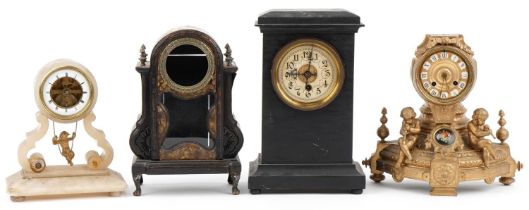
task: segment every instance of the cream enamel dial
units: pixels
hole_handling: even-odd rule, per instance
[[[473,60],[456,48],[444,46],[442,47],[432,48],[431,52],[426,54],[413,66],[413,77],[416,87],[423,98],[431,102],[441,104],[449,104],[462,101],[469,92],[472,87],[475,77],[475,66]]]
[[[344,79],[343,65],[339,56],[332,46],[322,41],[315,39],[300,39],[290,43],[281,49],[276,55],[272,69],[272,77],[274,89],[283,102],[292,107],[301,110],[307,111],[319,109],[329,104],[336,97],[340,90]]]
[[[95,81],[89,71],[79,64],[72,61],[64,60],[52,62],[44,67],[39,75],[37,82],[37,102],[41,110],[50,118],[55,121],[64,122],[70,122],[80,120],[90,112],[94,105],[97,94]]]

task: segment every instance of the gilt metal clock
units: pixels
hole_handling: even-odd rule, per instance
[[[26,138],[20,145],[18,149],[18,162],[22,166],[22,170],[7,178],[7,185],[8,191],[13,201],[23,201],[28,197],[65,195],[95,193],[108,193],[112,196],[120,195],[126,188],[126,184],[120,174],[108,168],[113,158],[113,149],[102,131],[93,127],[92,122],[96,119],[93,110],[96,102],[98,89],[95,78],[87,68],[75,61],[64,59],[60,59],[51,62],[44,66],[37,77],[35,89],[35,98],[40,111],[36,115],[39,126],[31,132],[27,133]],[[48,165],[43,154],[37,151],[36,143],[44,138],[50,127],[48,122],[51,121],[53,136],[50,142],[50,146],[56,147],[60,154],[65,158],[67,165]],[[78,124],[82,120],[84,128],[89,137],[96,141],[97,145],[103,151],[89,150],[85,155],[86,164],[75,164],[76,153],[74,151],[74,142],[87,137],[77,137]],[[28,158],[27,153],[34,151]],[[62,127],[63,131],[57,132]]]
[[[252,194],[271,192],[344,192],[361,193],[365,186],[365,177],[358,163],[353,161],[352,150],[354,40],[355,34],[362,25],[358,16],[345,10],[271,10],[260,16],[256,24],[263,34],[263,48],[262,125],[262,151],[256,160],[250,163],[249,188]]]
[[[377,131],[379,138],[376,150],[369,159],[364,160],[363,164],[371,168],[371,174],[370,178],[377,183],[385,179],[384,173],[389,173],[395,181],[400,182],[405,178],[427,181],[431,185],[431,195],[457,195],[456,188],[461,181],[482,180],[489,184],[493,183],[496,177],[500,177],[499,181],[505,185],[513,184],[516,170],[520,170],[523,166],[520,162],[516,162],[511,156],[509,145],[504,143],[508,136],[508,132],[504,127],[506,123],[504,112],[500,110],[498,123],[500,127],[494,136],[492,129],[485,123],[489,116],[488,112],[483,108],[474,109],[470,121],[465,115],[466,110],[461,103],[469,93],[474,85],[476,78],[477,66],[471,49],[464,41],[462,35],[426,35],[423,43],[418,46],[412,66],[412,82],[417,92],[427,102],[420,109],[420,116],[416,119],[416,114],[412,107],[406,107],[401,111],[402,123],[399,139],[394,141],[385,141],[389,134],[389,129],[385,126],[387,109],[383,108],[381,121],[382,125]],[[490,138],[499,139],[499,143],[493,142]]]
[[[207,34],[198,29],[190,28],[182,28],[170,32],[161,39],[152,50],[151,58],[149,62],[143,45],[141,49],[140,61],[136,67],[142,78],[142,112],[131,134],[129,143],[135,157],[132,167],[132,174],[136,189],[133,194],[137,196],[141,195],[141,186],[143,182],[143,174],[157,175],[162,174],[211,174],[228,173],[228,181],[232,186],[232,194],[239,194],[238,184],[241,170],[240,160],[237,155],[243,144],[243,137],[237,122],[232,115],[231,102],[231,90],[238,69],[231,55],[231,48],[226,44],[225,61],[222,52],[216,42]]]

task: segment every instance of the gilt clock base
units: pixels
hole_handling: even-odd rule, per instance
[[[84,169],[78,168],[73,169],[74,174],[70,175],[67,170],[62,170],[58,167],[50,167],[44,172],[36,176],[20,171],[10,176],[6,179],[7,193],[11,196],[11,200],[17,202],[23,201],[29,198],[35,198],[58,197],[73,195],[92,194],[107,194],[111,196],[118,196],[127,188],[127,184],[119,173],[109,169],[97,170],[97,173],[85,174],[76,174],[75,171],[79,171]],[[47,177],[46,174],[53,175]]]
[[[248,187],[251,194],[270,193],[294,193],[299,192],[303,193],[318,192],[340,192],[357,194],[361,194],[365,186],[365,176],[359,164],[356,162],[340,164],[262,164],[260,155],[257,160],[250,162],[249,180]]]
[[[513,183],[516,170],[520,170],[522,167],[521,163],[517,164],[511,156],[509,145],[505,143],[503,144],[493,143],[492,147],[498,158],[490,161],[488,166],[485,165],[481,156],[481,152],[467,148],[452,153],[447,155],[429,150],[419,148],[415,148],[411,152],[413,160],[404,160],[402,165],[398,164],[401,149],[397,141],[379,141],[377,145],[377,151],[363,163],[370,167],[372,175],[369,177],[376,182],[381,182],[385,178],[384,173],[390,174],[395,182],[401,182],[406,178],[428,182],[431,187],[430,194],[436,196],[456,196],[459,183],[466,181],[471,181],[482,180],[488,184],[492,184],[500,176],[499,182],[508,185]]]
[[[238,156],[230,159],[216,160],[150,160],[140,159],[136,157],[134,158],[132,168],[132,175],[136,189],[132,195],[141,196],[141,186],[143,183],[143,174],[151,175],[190,174],[217,174],[228,173],[228,182],[232,187],[232,194],[237,196],[240,192],[238,188],[238,183],[240,178],[241,168],[241,164]]]

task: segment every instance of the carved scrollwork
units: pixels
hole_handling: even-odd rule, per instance
[[[134,154],[140,158],[145,159],[149,158],[150,156],[150,143],[149,141],[151,133],[151,129],[145,123],[145,118],[146,117],[142,116],[138,120],[135,127],[132,132],[130,138],[130,142],[129,140],[130,147]]]
[[[242,147],[243,143],[243,140],[242,133],[238,127],[234,127],[237,129],[233,130],[229,127],[224,127],[224,157],[227,158],[232,158],[236,156]]]
[[[426,36],[423,42],[418,46],[416,51],[415,53],[417,57],[418,57],[422,56],[425,52],[434,47],[438,45],[451,45],[456,47],[462,50],[467,53],[471,56],[474,54],[470,47],[465,43],[462,35],[426,35]]]
[[[226,44],[226,49],[224,65],[224,87],[225,95],[224,116],[223,151],[223,158],[232,158],[236,157],[243,145],[243,136],[237,122],[234,117],[232,113],[232,91],[233,83],[235,79],[238,68],[236,65],[232,56],[232,51],[229,45],[230,44]]]

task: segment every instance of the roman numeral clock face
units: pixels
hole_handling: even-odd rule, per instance
[[[51,118],[60,121],[78,120],[89,112],[94,103],[94,82],[91,80],[92,76],[75,68],[63,67],[48,72],[40,81],[39,98],[40,108]]]
[[[466,58],[463,54],[449,48],[445,49],[438,49],[433,51],[422,59],[422,61],[414,66],[414,78],[420,94],[428,101],[440,104],[448,104],[453,102],[460,101],[466,96],[472,87],[475,75],[474,72],[474,66],[471,59]]]
[[[272,77],[274,89],[283,102],[292,107],[301,110],[307,111],[319,109],[329,104],[337,95],[343,83],[344,76],[343,67],[339,56],[332,46],[322,41],[314,39],[301,39],[290,43],[284,47],[276,54],[272,71]]]

